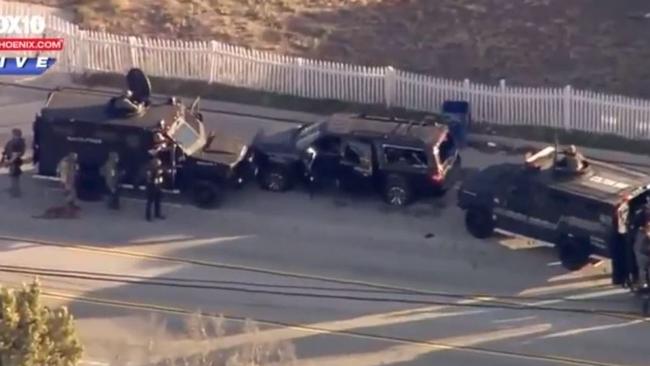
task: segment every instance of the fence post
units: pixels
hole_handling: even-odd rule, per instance
[[[508,123],[506,115],[508,106],[506,95],[506,79],[499,79],[499,90],[500,102],[499,115],[498,117],[499,121],[494,121],[502,124],[506,124]]]
[[[129,48],[130,46],[131,65],[133,68],[137,67],[137,49],[138,45],[137,38],[133,36],[128,37]]]
[[[217,53],[218,43],[215,41],[213,39],[210,43],[210,70],[209,83],[211,84],[215,81],[216,71]]]
[[[384,89],[385,105],[387,109],[393,107],[395,97],[396,75],[395,69],[391,66],[385,67],[384,78]]]
[[[304,59],[300,57],[296,58],[297,64],[297,71],[298,75],[297,82],[297,91],[298,96],[302,97],[306,96],[305,87],[305,76]]]
[[[463,84],[463,100],[469,102],[470,96],[470,80],[468,79],[464,79]]]
[[[571,85],[566,85],[564,89],[563,98],[563,124],[565,130],[569,130],[571,126],[572,111],[571,110],[571,104],[573,96],[573,93]]]
[[[79,28],[75,26],[75,42],[74,54],[76,69],[81,73],[86,72],[89,68],[88,55],[91,51],[90,43],[87,40],[86,31]]]

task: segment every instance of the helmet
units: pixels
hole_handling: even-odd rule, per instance
[[[567,150],[567,153],[573,155],[575,155],[577,153],[577,149],[575,145],[570,145]]]
[[[119,154],[117,152],[111,151],[113,152],[110,152],[108,156],[109,158],[110,159],[114,161],[118,161],[119,159]]]
[[[131,98],[133,96],[133,92],[131,90],[127,89],[124,92],[124,96],[128,97],[126,98]]]

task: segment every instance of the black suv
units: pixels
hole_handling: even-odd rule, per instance
[[[584,159],[581,167],[572,170],[567,168],[567,156],[556,147],[550,146],[525,159],[524,164],[512,164],[508,163],[491,166],[464,180],[458,192],[458,204],[465,212],[465,222],[468,231],[477,238],[488,238],[496,228],[555,244],[556,249],[563,266],[570,270],[578,270],[588,263],[590,255],[594,254],[612,258],[617,271],[626,271],[634,266],[632,246],[633,235],[644,215],[647,198],[650,187],[650,176],[636,171],[590,159]]]
[[[229,186],[238,187],[247,177],[252,176],[250,161],[251,150],[247,144],[222,135],[213,134],[198,108],[198,97],[189,108],[174,98],[157,103],[149,100],[150,88],[149,81],[139,69],[133,69],[126,77],[134,99],[144,107],[138,112],[128,113],[115,108],[116,98],[106,92],[71,88],[54,91],[48,97],[46,104],[34,122],[34,158],[38,165],[37,178],[56,178],[58,162],[70,152],[77,152],[80,169],[78,188],[80,199],[96,199],[100,197],[104,184],[99,172],[110,151],[120,155],[120,169],[124,172],[123,185],[128,188],[143,188],[144,171],[155,149],[157,135],[163,131],[171,146],[156,154],[169,172],[166,190],[188,193],[199,207],[215,207],[220,201],[223,189]]]
[[[399,206],[407,205],[420,195],[431,193],[441,194],[459,178],[460,158],[456,144],[447,126],[426,120],[418,121],[389,117],[358,114],[335,114],[322,121],[311,124],[273,136],[258,137],[254,143],[256,160],[259,170],[258,179],[262,188],[274,191],[286,191],[302,180],[319,187],[328,182],[333,182],[338,187],[363,190],[373,189],[379,191],[389,204]]]

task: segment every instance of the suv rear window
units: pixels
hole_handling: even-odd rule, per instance
[[[383,149],[384,153],[387,163],[392,164],[408,165],[414,167],[420,167],[427,166],[427,161],[425,152],[423,150],[415,149],[402,148],[389,146],[384,146]]]

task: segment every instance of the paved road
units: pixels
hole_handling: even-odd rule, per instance
[[[105,363],[119,355],[141,365],[163,358],[213,351],[228,354],[246,349],[246,345],[271,343],[289,353],[294,346],[299,365],[456,365],[460,364],[515,365],[599,364],[582,362],[578,359],[618,365],[647,365],[647,323],[631,315],[613,316],[611,312],[636,312],[638,306],[621,290],[608,287],[607,263],[570,275],[557,266],[552,251],[536,242],[503,236],[485,241],[474,240],[464,232],[461,212],[453,206],[453,195],[419,204],[404,210],[390,210],[373,197],[359,198],[333,194],[310,198],[302,191],[274,195],[249,187],[230,196],[222,209],[206,211],[183,205],[167,207],[168,221],[148,223],[143,220],[142,201],[129,200],[122,213],[109,213],[99,203],[84,203],[82,219],[54,221],[30,218],[61,199],[59,193],[39,182],[27,181],[26,196],[19,200],[0,196],[2,235],[0,271],[4,283],[17,284],[38,273],[51,303],[69,303],[77,317],[84,341],[88,346],[86,359]],[[2,89],[2,105],[11,104],[12,113],[2,111],[0,125],[28,125],[43,94],[25,91],[7,93]],[[188,338],[187,325],[198,308],[207,315],[223,313],[227,319],[217,321],[225,334],[202,341]],[[243,134],[261,124],[274,131],[295,125],[220,114],[206,114],[207,118],[239,125]],[[463,162],[469,169],[518,157],[467,150]],[[241,318],[258,319],[258,332],[243,332]],[[520,308],[522,303],[538,305],[546,309]],[[61,242],[81,244],[85,247],[57,246]],[[0,176],[0,185],[7,185],[6,176]]]

